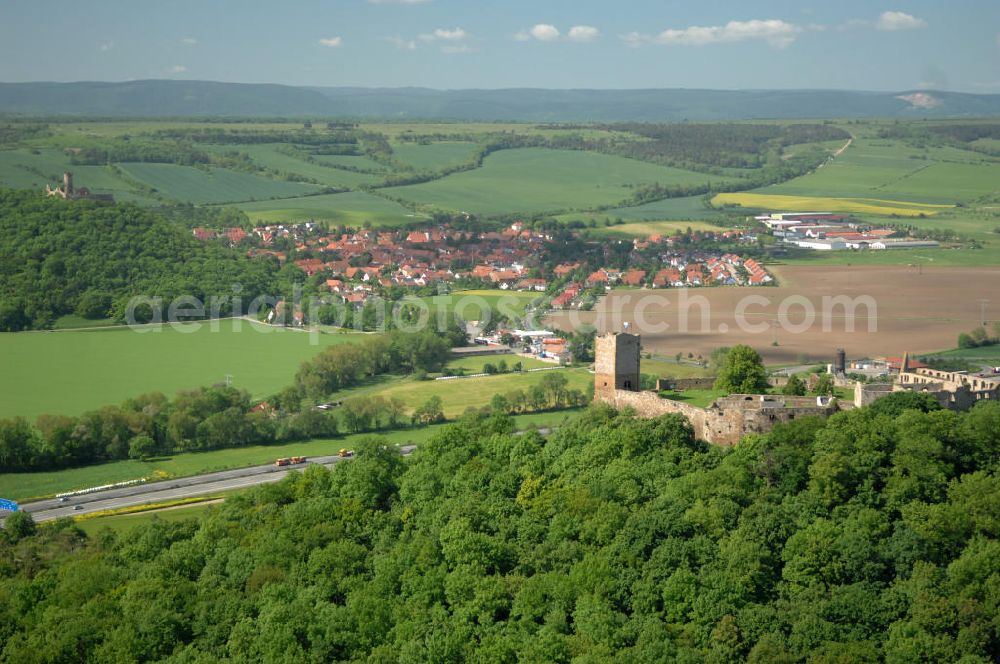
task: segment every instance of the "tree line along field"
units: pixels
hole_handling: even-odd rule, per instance
[[[90,466],[52,471],[13,473],[0,473],[0,496],[17,501],[26,501],[65,492],[147,477],[184,477],[231,469],[271,463],[277,458],[298,455],[310,457],[334,455],[342,448],[352,449],[353,445],[372,437],[371,433],[345,435],[330,439],[320,439],[275,445],[258,445],[198,452],[180,453],[142,461],[133,459],[108,462]],[[380,432],[379,437],[394,445],[421,444],[440,431],[444,424],[432,424],[411,429]],[[570,410],[523,414],[513,416],[519,429],[556,426],[574,415],[576,410]]]

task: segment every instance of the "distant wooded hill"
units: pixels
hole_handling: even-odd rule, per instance
[[[61,114],[84,116],[153,117],[214,116],[357,117],[393,119],[447,119],[472,121],[515,120],[542,122],[723,120],[775,118],[932,117],[1000,115],[1000,96],[931,91],[875,92],[819,90],[702,90],[688,89],[588,90],[514,89],[494,90],[434,90],[422,88],[331,88],[201,81],[145,80],[124,82],[24,83],[0,83],[0,113]]]

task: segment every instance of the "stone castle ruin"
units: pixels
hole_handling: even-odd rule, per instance
[[[62,198],[68,200],[75,200],[88,199],[109,202],[115,202],[112,194],[94,193],[85,187],[75,187],[73,181],[73,177],[72,173],[67,171],[63,175],[63,185],[54,187],[50,185],[46,185],[46,195]]]
[[[1000,377],[975,375],[967,372],[955,372],[943,371],[922,367],[910,368],[908,354],[904,354],[902,360],[899,373],[891,385],[869,385],[856,387],[856,396],[860,391],[862,399],[871,398],[874,392],[880,389],[887,393],[903,391],[922,392],[934,396],[943,408],[954,410],[967,410],[980,401],[991,400],[1000,400]]]
[[[686,417],[692,425],[696,437],[716,445],[731,446],[737,444],[746,433],[767,433],[778,423],[789,422],[797,418],[813,416],[828,416],[841,409],[836,400],[829,397],[801,397],[755,394],[735,394],[719,398],[706,409],[661,397],[657,391],[640,391],[640,336],[626,333],[609,333],[595,339],[595,401],[605,403],[619,409],[632,408],[642,417],[653,417],[669,413],[677,413]]]

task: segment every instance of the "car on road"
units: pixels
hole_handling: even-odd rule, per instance
[[[82,506],[83,505],[75,505],[73,509],[75,510],[73,511],[78,511],[83,509]]]
[[[68,502],[69,498],[65,496],[58,498],[59,502],[63,503]]]

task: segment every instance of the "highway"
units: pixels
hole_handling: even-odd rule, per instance
[[[223,471],[201,475],[161,481],[101,491],[69,498],[64,502],[59,499],[46,499],[20,505],[21,511],[30,513],[36,522],[48,521],[62,517],[78,517],[89,513],[157,503],[168,502],[250,487],[279,481],[291,472],[304,470],[310,463],[331,467],[340,462],[349,460],[354,457],[325,456],[308,459],[306,463],[293,466],[278,467],[273,464]],[[414,451],[416,445],[406,445],[399,448],[401,455],[408,456]]]

